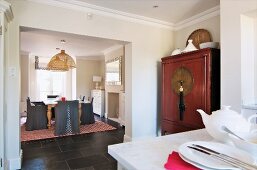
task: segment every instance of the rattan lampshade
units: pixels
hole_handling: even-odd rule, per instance
[[[65,53],[65,50],[61,50],[61,52],[52,57],[50,61],[47,66],[48,70],[59,71],[68,71],[68,70],[76,67],[75,64],[75,63],[72,57]]]

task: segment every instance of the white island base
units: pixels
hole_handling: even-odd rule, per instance
[[[199,130],[197,130],[169,135],[143,140],[125,143],[112,145],[108,145],[108,152],[111,156],[117,160],[118,164],[118,169],[121,170],[165,170],[164,165],[166,162],[169,155],[172,151],[178,151],[178,148],[181,144],[192,141],[212,141],[213,139],[207,132],[204,128]]]

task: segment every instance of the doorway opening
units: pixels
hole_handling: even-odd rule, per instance
[[[19,127],[25,126],[27,115],[27,100],[28,96],[33,103],[41,102],[46,104],[49,99],[48,96],[56,96],[56,100],[63,98],[67,100],[81,100],[90,102],[92,98],[92,91],[95,90],[95,84],[93,80],[94,75],[102,78],[99,84],[99,90],[104,92],[106,88],[105,81],[105,71],[106,61],[113,57],[116,52],[125,59],[125,51],[124,53],[125,46],[129,42],[93,37],[45,30],[25,27],[20,27],[20,47],[21,87],[20,110],[21,126]],[[39,65],[45,68],[52,57],[61,50],[65,50],[76,62],[76,68],[66,72],[51,72],[48,70],[44,70],[36,69],[35,64],[35,58],[39,58]],[[48,115],[49,107],[47,113],[48,121],[48,125],[54,126],[55,119],[52,116],[54,112],[52,108],[52,103],[50,108],[51,112],[50,120]],[[104,96],[103,107],[105,118],[109,118],[106,110],[106,103],[105,103],[107,96]],[[97,97],[94,97],[93,104],[94,107],[100,107]],[[125,60],[123,60],[123,73],[125,76]],[[98,117],[96,119],[105,122],[109,120]],[[122,87],[125,83],[125,77],[123,77],[123,82]],[[108,85],[109,88],[115,88],[118,86],[113,87]],[[21,131],[21,137],[23,132]]]

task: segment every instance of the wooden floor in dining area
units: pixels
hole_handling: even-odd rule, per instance
[[[22,170],[64,170],[68,169],[89,170],[117,170],[117,161],[108,154],[107,149],[108,145],[122,143],[125,130],[124,127],[120,127],[119,124],[113,121],[95,116],[95,119],[102,121],[111,125],[117,128],[116,130],[101,132],[92,133],[72,136],[68,136],[59,138],[49,139],[27,142],[22,142],[21,147],[23,152]]]

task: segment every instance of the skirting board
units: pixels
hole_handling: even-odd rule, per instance
[[[22,155],[22,151],[21,149],[20,156],[19,158],[11,159],[8,160],[8,170],[12,170],[21,169]]]

